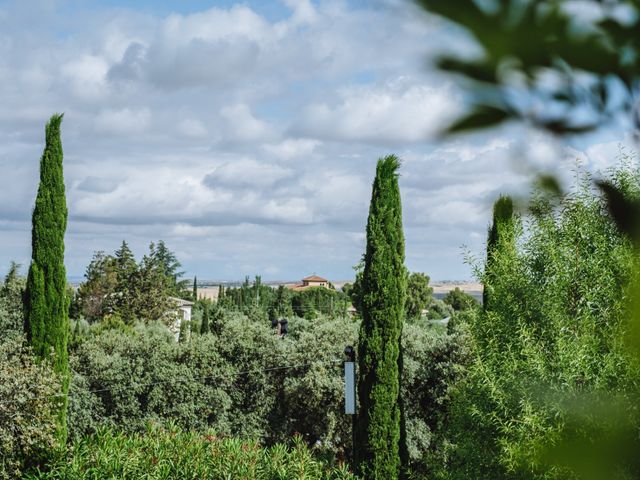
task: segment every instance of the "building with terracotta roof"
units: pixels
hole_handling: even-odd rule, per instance
[[[313,275],[302,279],[302,283],[288,287],[292,290],[297,291],[307,290],[306,289],[314,287],[330,288],[330,282],[326,279],[316,275]]]

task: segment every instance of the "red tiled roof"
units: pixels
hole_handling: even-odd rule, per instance
[[[303,281],[312,282],[328,282],[327,280],[323,278],[316,275],[312,275],[303,279]]]

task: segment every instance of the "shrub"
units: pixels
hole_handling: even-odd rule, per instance
[[[27,477],[32,480],[101,480],[107,478],[115,478],[125,480],[136,480],[143,478],[150,480],[171,479],[189,480],[229,478],[236,480],[286,479],[325,480],[343,480],[354,479],[344,465],[332,468],[314,458],[312,454],[299,437],[295,437],[291,446],[281,444],[266,448],[261,447],[257,442],[217,436],[215,430],[202,433],[186,432],[170,426],[168,429],[153,427],[142,433],[128,434],[109,429],[101,429],[97,433],[74,442],[67,459],[61,459],[54,463],[48,472],[34,473]]]
[[[57,413],[63,403],[60,393],[60,383],[49,362],[44,361],[39,364],[34,361],[32,351],[23,345],[23,339],[6,341],[0,345],[0,479],[18,479],[27,468],[43,464],[53,453],[58,444],[56,439]]]
[[[562,197],[557,205],[540,195],[535,196],[530,215],[513,226],[516,239],[507,238],[503,249],[497,244],[488,265],[490,270],[480,273],[490,289],[490,308],[472,317],[469,323],[476,358],[470,369],[469,376],[456,395],[452,427],[457,445],[457,459],[450,473],[451,478],[572,478],[571,472],[545,463],[542,453],[565,437],[580,399],[590,396],[620,399],[635,392],[637,377],[623,347],[627,302],[626,289],[633,267],[633,252],[629,241],[619,234],[606,212],[606,202],[592,191],[589,177],[585,176],[574,191]],[[586,423],[579,433],[594,445],[602,433],[594,430],[588,435]],[[627,463],[624,468],[633,478],[637,477],[638,467]],[[619,171],[612,176],[615,183],[628,174]]]

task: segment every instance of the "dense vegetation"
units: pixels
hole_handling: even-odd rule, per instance
[[[588,175],[584,174],[576,189],[553,202],[541,193],[534,197],[527,217],[515,217],[492,244],[487,269],[477,271],[490,292],[490,302],[485,310],[470,317],[469,325],[475,361],[470,365],[466,380],[457,389],[452,427],[456,453],[453,468],[445,475],[450,478],[573,478],[578,472],[571,463],[571,450],[590,452],[588,462],[580,467],[595,472],[596,459],[607,457],[608,478],[614,478],[616,468],[621,478],[636,478],[640,471],[638,462],[615,463],[630,448],[638,448],[638,441],[626,436],[640,426],[634,408],[623,413],[617,409],[623,404],[632,404],[637,393],[638,373],[624,344],[628,306],[627,291],[634,264],[631,242],[619,233],[608,215],[605,198],[593,192]],[[637,172],[624,168],[613,173],[610,181],[631,197],[637,197],[640,184]],[[588,418],[610,418],[611,423],[594,427]],[[607,399],[597,412],[588,408],[596,399]],[[605,404],[609,414],[599,411]]]
[[[292,446],[279,444],[265,449],[256,442],[218,436],[214,431],[200,433],[184,432],[176,428],[150,427],[147,431],[135,434],[126,434],[107,428],[75,442],[70,449],[70,456],[53,463],[47,472],[38,474],[34,473],[25,477],[34,480],[100,480],[108,478],[128,480],[148,479],[153,480],[172,478],[200,480],[205,479],[272,480],[348,480],[354,478],[345,465],[330,467],[315,458],[299,436],[293,437]]]

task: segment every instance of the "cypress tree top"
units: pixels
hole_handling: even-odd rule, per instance
[[[487,250],[484,280],[483,297],[483,309],[486,311],[490,309],[491,297],[492,267],[493,259],[496,250],[507,237],[513,237],[514,221],[514,208],[513,201],[510,196],[501,195],[496,201],[493,206],[493,214],[492,223],[488,230],[487,241]]]

